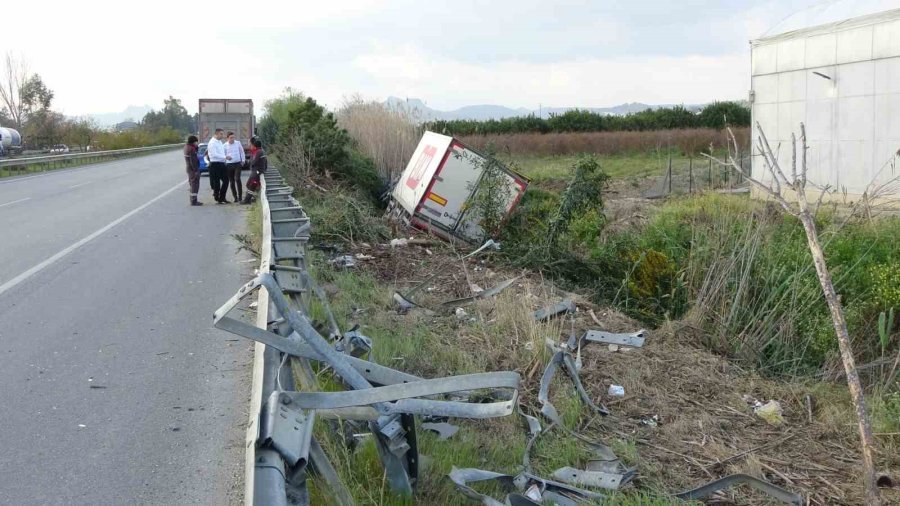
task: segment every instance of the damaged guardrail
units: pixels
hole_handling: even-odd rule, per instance
[[[417,450],[415,416],[480,419],[513,415],[518,401],[519,374],[512,372],[492,372],[432,379],[425,379],[361,358],[371,352],[372,340],[356,331],[340,332],[324,294],[307,271],[307,250],[310,228],[310,220],[274,168],[262,181],[263,249],[259,274],[214,313],[214,326],[257,342],[257,357],[263,357],[254,367],[254,391],[248,435],[248,463],[253,462],[253,473],[248,470],[246,496],[249,504],[309,504],[305,478],[312,471],[323,477],[335,492],[335,501],[352,505],[352,500],[312,433],[316,418],[338,419],[343,423],[366,424],[376,443],[391,488],[399,494],[411,494],[418,480],[419,458]],[[229,316],[229,312],[258,290],[259,298],[256,326]],[[340,392],[319,392],[313,365],[330,369],[347,390]],[[319,300],[327,316],[327,336],[320,332],[309,313],[313,297]],[[296,391],[290,361],[298,361],[304,391]],[[487,392],[475,397],[474,391]]]
[[[610,410],[593,402],[580,381],[581,347],[594,343],[640,348],[644,345],[645,331],[621,334],[590,330],[579,337],[573,332],[566,342],[546,341],[553,354],[541,378],[537,399],[541,409],[535,417],[525,413],[519,403],[520,375],[512,371],[491,372],[427,379],[375,363],[371,358],[373,341],[355,329],[342,331],[330,309],[326,295],[308,272],[308,246],[312,224],[292,190],[273,167],[262,180],[260,196],[263,218],[263,238],[259,273],[214,313],[214,326],[256,342],[250,414],[247,436],[245,503],[253,505],[309,505],[307,478],[315,474],[329,487],[329,498],[333,504],[352,505],[354,500],[314,434],[315,421],[320,418],[331,431],[342,432],[348,425],[354,433],[367,432],[373,438],[389,485],[395,493],[411,496],[419,480],[419,457],[416,436],[417,416],[430,419],[419,427],[448,437],[459,429],[446,423],[433,423],[437,419],[458,418],[484,419],[519,414],[529,428],[521,472],[516,475],[477,469],[454,469],[448,476],[462,494],[490,506],[509,504],[556,504],[565,506],[604,500],[603,490],[618,490],[636,477],[636,469],[625,466],[608,446],[566,427],[550,401],[549,388],[558,370],[565,370],[584,404],[601,417]],[[549,479],[533,474],[529,456],[537,438],[556,427],[584,443],[593,453],[584,469],[567,466],[558,468]],[[733,476],[678,495],[685,498],[699,498],[741,481],[790,504],[803,498],[760,480]],[[498,481],[510,491],[503,503],[470,487],[471,482]],[[258,301],[255,325],[228,315],[254,293]],[[539,321],[574,312],[574,303],[564,302],[533,314]],[[328,371],[346,390],[324,392],[318,385],[318,375]],[[418,305],[413,299],[421,285],[404,294],[394,293],[394,300],[402,311]],[[313,302],[318,301],[325,322],[315,321],[311,315]],[[465,259],[499,246],[491,240]],[[516,278],[493,288],[497,293],[512,284]],[[454,303],[474,302],[475,297],[450,301]],[[537,416],[545,418],[550,424],[544,429]]]

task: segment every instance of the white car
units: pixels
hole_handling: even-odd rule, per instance
[[[60,144],[53,146],[49,151],[49,153],[54,154],[65,154],[70,152],[68,151],[70,151],[68,146],[64,144]]]

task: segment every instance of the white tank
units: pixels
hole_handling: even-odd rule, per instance
[[[21,136],[15,129],[0,127],[0,144],[4,151],[8,151],[21,148]]]

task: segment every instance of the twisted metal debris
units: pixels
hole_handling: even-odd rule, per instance
[[[486,505],[555,504],[566,506],[603,500],[603,494],[582,487],[615,490],[631,482],[637,470],[624,466],[609,447],[565,427],[549,397],[549,387],[558,369],[564,369],[584,402],[595,414],[608,415],[607,407],[593,403],[579,379],[581,346],[593,342],[639,347],[644,343],[644,330],[629,335],[592,331],[560,345],[550,343],[554,353],[541,378],[538,396],[540,414],[550,422],[545,430],[538,419],[523,412],[518,402],[520,376],[515,372],[491,372],[427,379],[375,363],[371,358],[373,342],[356,328],[342,331],[332,313],[325,294],[306,269],[311,222],[276,169],[270,168],[262,184],[263,240],[259,273],[213,314],[215,327],[256,342],[257,363],[247,441],[248,455],[246,503],[264,505],[310,504],[306,477],[315,473],[329,488],[329,499],[339,505],[355,504],[313,431],[317,417],[328,421],[332,430],[340,430],[339,423],[364,424],[372,435],[390,487],[397,493],[411,495],[419,479],[419,457],[416,439],[416,417],[484,419],[519,414],[526,421],[529,431],[522,472],[516,476],[477,469],[453,469],[449,477],[461,493]],[[587,444],[595,454],[584,470],[566,466],[555,471],[551,480],[532,474],[529,455],[537,438],[556,427]],[[702,496],[741,480],[784,501],[798,497],[762,481],[726,479],[679,495],[689,499]],[[258,294],[259,302],[256,325],[228,316],[231,311],[252,294]],[[510,492],[502,503],[473,489],[469,483],[489,480],[501,482]],[[314,364],[322,371],[329,371],[347,390],[336,392],[319,392]],[[405,294],[393,294],[402,311],[416,305],[412,296],[439,274],[440,270]],[[570,301],[535,313],[535,319],[543,320],[576,310]],[[476,296],[447,302],[457,306],[493,295],[515,283],[516,277]],[[445,423],[425,423],[419,427],[440,432],[442,439],[451,437],[459,428]],[[318,328],[309,314],[313,296],[318,300],[327,322]],[[498,246],[491,240],[464,259]],[[296,391],[293,363],[297,366],[302,391]],[[488,402],[472,393],[488,390]]]

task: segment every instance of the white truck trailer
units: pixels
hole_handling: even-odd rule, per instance
[[[233,132],[246,150],[248,150],[250,137],[255,135],[256,119],[254,114],[253,101],[249,99],[199,99],[199,118],[198,125],[200,142],[205,143],[211,138],[217,128]]]
[[[469,242],[478,242],[486,235],[478,208],[471,205],[476,193],[484,188],[480,183],[484,175],[488,158],[451,137],[426,131],[392,192],[393,212],[407,224],[433,233],[446,239],[453,237]],[[504,201],[500,203],[504,216],[508,217],[523,196],[529,182],[527,178],[493,161],[505,181],[508,191],[499,192]],[[500,230],[487,231],[488,235],[496,235]]]

